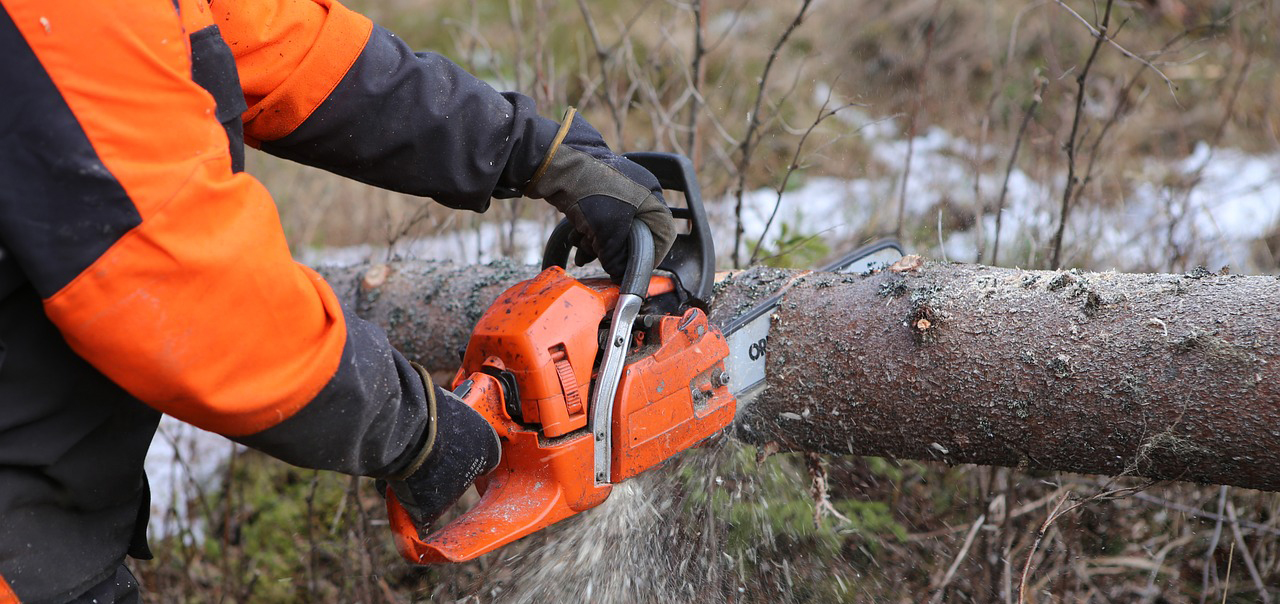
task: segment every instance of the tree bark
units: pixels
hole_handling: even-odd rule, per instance
[[[770,335],[766,391],[739,411],[736,434],[748,441],[793,450],[1009,466],[1022,468],[1216,483],[1280,491],[1280,319],[1280,281],[1272,277],[1049,272],[927,262],[899,273],[892,269],[864,277],[752,268],[718,283],[710,315],[719,326],[775,291],[786,289]],[[435,371],[452,369],[476,319],[504,287],[533,274],[534,268],[505,264],[471,267],[422,262],[322,269],[345,301],[388,330],[394,344]]]
[[[398,261],[390,264],[367,264],[348,266],[319,266],[316,270],[328,280],[344,305],[354,310],[357,315],[378,325],[385,330],[392,344],[405,355],[433,372],[455,371],[461,362],[461,351],[465,350],[471,330],[482,314],[505,289],[538,273],[537,268],[500,260],[486,265],[460,265],[450,262]]]

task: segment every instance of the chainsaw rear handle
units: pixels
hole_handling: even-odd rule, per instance
[[[714,282],[715,254],[705,209],[692,163],[685,157],[674,153],[654,152],[632,152],[623,156],[648,170],[657,178],[662,189],[683,193],[687,207],[670,207],[674,218],[688,220],[690,232],[677,234],[670,251],[656,267],[672,274],[685,295],[703,303],[709,299]],[[544,249],[542,269],[552,266],[567,268],[571,247],[567,239],[574,230],[563,220],[552,233]]]
[[[655,251],[652,235],[648,227],[642,221],[636,220],[632,222],[628,245],[629,249],[627,265],[620,286],[620,294],[631,294],[644,298],[647,294],[654,264]],[[562,220],[553,231],[544,249],[542,268],[544,270],[553,266],[567,268],[570,252],[573,247],[569,240],[569,235],[575,230],[567,220]]]

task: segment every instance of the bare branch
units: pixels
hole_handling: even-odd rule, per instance
[[[816,118],[803,133],[795,148],[792,158],[782,179],[776,188],[776,197],[773,209],[753,248],[748,264],[754,264],[757,260],[763,243],[779,211],[785,191],[793,174],[800,166],[800,161],[804,146],[812,132],[825,120],[835,115],[840,111],[854,105],[851,103],[845,104],[830,111],[826,111],[832,97],[829,92]]]
[[[958,554],[946,572],[944,577],[933,597],[932,597],[929,604],[939,604],[942,600],[945,593],[957,570],[966,557],[976,537],[978,532],[983,526],[986,520],[986,515],[982,514],[973,523]]]
[[[1219,488],[1218,507],[1214,531],[1209,547],[1205,555],[1204,566],[1202,570],[1202,585],[1200,603],[1204,604],[1208,594],[1207,588],[1209,581],[1211,568],[1213,572],[1212,576],[1214,584],[1218,583],[1216,565],[1211,562],[1219,544],[1225,519],[1225,508],[1229,487],[1224,485]]]
[[[795,16],[778,39],[772,49],[760,76],[754,105],[748,117],[748,127],[740,144],[738,170],[736,189],[735,218],[736,226],[732,257],[735,269],[741,267],[740,252],[744,231],[743,216],[743,207],[747,173],[755,146],[757,133],[761,124],[759,114],[766,91],[771,70],[778,56],[794,31],[800,25],[813,1],[803,0]]]
[[[1020,147],[1028,126],[1036,110],[1041,103],[1048,86],[1048,80],[1040,76],[1039,85],[1024,113],[1010,155],[996,209],[996,221],[991,264],[998,265],[998,255],[1002,225],[1002,217],[1011,173],[1015,166]]]
[[[1114,0],[1107,0],[1106,6],[1099,30],[1095,30],[1090,26],[1091,31],[1102,31],[1095,36],[1095,43],[1081,72],[1077,77],[1077,93],[1071,131],[1065,147],[1068,158],[1066,182],[1061,203],[1058,228],[1053,239],[1052,248],[1051,268],[1055,270],[1060,267],[1062,240],[1074,188],[1077,183],[1075,172],[1075,162],[1077,147],[1077,137],[1083,113],[1086,86],[1089,72],[1106,38],[1105,33],[1109,25]]]
[[[1130,51],[1117,43],[1106,31],[1109,14],[1112,2],[1108,2],[1106,12],[1101,27],[1095,27],[1088,21],[1071,8],[1062,0],[1053,0],[1076,19],[1081,22],[1100,43],[1105,42],[1116,49],[1125,56],[1137,61],[1154,72],[1162,78],[1175,102],[1179,104],[1176,95],[1176,86],[1166,74],[1148,60]]]
[[[1232,502],[1228,501],[1226,507],[1227,514],[1230,521],[1234,540],[1233,544],[1242,552],[1242,558],[1263,604],[1272,604],[1268,589],[1263,582],[1253,557],[1241,533],[1236,511]]]
[[[899,194],[898,212],[896,225],[894,233],[896,237],[901,238],[903,229],[907,191],[918,124],[918,115],[923,103],[937,25],[936,19],[943,0],[936,0],[926,25],[926,45],[916,92],[908,118],[907,141],[907,149]]]
[[[693,92],[687,120],[688,134],[686,149],[695,167],[701,166],[701,155],[699,147],[700,138],[698,129],[699,117],[703,104],[700,95],[695,93],[701,92],[704,81],[704,73],[703,60],[708,52],[705,43],[705,8],[703,0],[693,0],[692,10],[694,22],[694,36],[690,70],[690,86]]]

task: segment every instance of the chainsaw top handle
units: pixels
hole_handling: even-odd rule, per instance
[[[678,154],[661,152],[634,152],[623,155],[654,174],[663,190],[682,192],[687,207],[670,207],[674,218],[686,220],[689,226],[688,232],[678,234],[668,255],[659,262],[657,268],[670,272],[685,296],[704,303],[709,299],[714,281],[715,253],[705,210],[692,162],[687,158]],[[557,265],[567,269],[571,246],[567,240],[573,229],[566,221],[562,221],[551,234],[544,249],[542,269]],[[633,291],[623,287],[624,292]],[[648,282],[648,274],[643,281]]]
[[[628,245],[629,249],[627,264],[620,286],[620,294],[633,294],[642,298],[646,297],[652,272],[655,251],[652,235],[648,227],[642,222],[637,220],[632,222]],[[573,232],[573,226],[563,219],[553,231],[544,249],[543,270],[555,266],[566,268],[572,246],[569,242],[569,234]]]

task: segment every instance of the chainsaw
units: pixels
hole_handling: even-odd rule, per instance
[[[487,309],[475,327],[452,385],[455,394],[492,424],[502,443],[501,459],[495,470],[475,481],[481,499],[461,516],[423,537],[392,492],[387,494],[388,514],[397,548],[405,559],[414,564],[454,563],[473,559],[606,501],[613,486],[656,466],[718,433],[734,419],[737,405],[763,390],[770,316],[783,295],[779,292],[733,320],[722,331],[710,323],[704,309],[713,288],[715,255],[706,214],[691,162],[682,156],[664,153],[631,153],[626,156],[655,174],[664,190],[682,193],[686,207],[671,207],[674,218],[688,222],[688,231],[680,234],[654,274],[654,244],[646,225],[637,221],[632,226],[627,269],[620,285],[605,278],[579,279],[567,274],[572,226],[562,221],[547,240],[541,273],[508,289]],[[819,269],[828,272],[862,273],[895,262],[903,253],[895,241],[883,241],[855,251]]]

